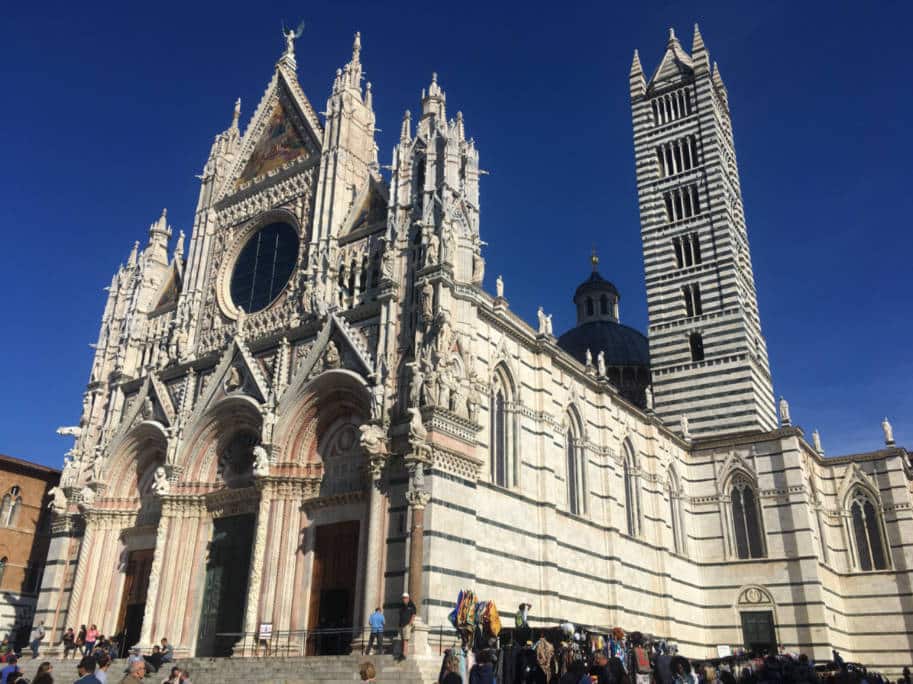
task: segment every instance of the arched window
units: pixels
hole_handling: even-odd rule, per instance
[[[586,299],[586,316],[590,316],[594,315],[594,303],[592,298],[588,297]]]
[[[511,430],[511,416],[507,410],[507,405],[510,400],[511,387],[505,371],[499,368],[493,380],[490,401],[490,456],[491,482],[499,486],[506,487],[511,486],[510,451],[512,447]]]
[[[850,510],[852,521],[853,538],[855,543],[858,568],[864,571],[886,569],[888,565],[884,541],[882,533],[880,516],[870,495],[862,488],[858,486],[851,499]]]
[[[639,534],[640,530],[639,489],[637,484],[635,455],[630,443],[625,442],[625,456],[623,466],[626,520],[627,524],[627,533],[632,536]]]
[[[609,308],[607,295],[602,295],[600,299],[600,314],[606,315],[610,313]]]
[[[739,476],[733,482],[731,489],[731,504],[737,557],[741,559],[764,557],[760,517],[755,490],[746,478]]]
[[[670,468],[668,480],[668,491],[670,514],[670,524],[672,533],[673,549],[675,553],[685,553],[685,536],[682,522],[681,501],[681,495],[677,477],[672,469]]]
[[[585,493],[586,489],[585,462],[579,442],[582,433],[579,422],[574,412],[569,410],[567,419],[568,429],[566,435],[566,474],[568,505],[569,513],[579,515],[585,512]]]
[[[7,494],[3,496],[2,504],[0,504],[0,524],[4,527],[14,527],[17,521],[19,512],[22,504],[19,486],[13,486]]]

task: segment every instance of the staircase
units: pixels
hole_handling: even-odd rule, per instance
[[[373,662],[377,671],[376,683],[419,684],[434,684],[437,680],[441,659],[437,656],[416,657],[398,663],[390,655],[376,656],[347,655],[341,656],[235,658],[192,658],[179,660],[174,665],[188,669],[193,684],[247,684],[251,682],[268,682],[272,684],[293,684],[317,682],[321,684],[351,684],[360,682],[358,671],[360,664],[367,660]],[[67,684],[76,680],[78,659],[71,660],[47,659],[54,666],[53,675],[55,682]],[[109,669],[108,680],[115,683],[122,679],[127,660],[116,660]],[[44,658],[33,660],[25,657],[18,665],[30,680]],[[167,664],[157,673],[147,676],[146,682],[157,684],[169,674],[171,665]]]

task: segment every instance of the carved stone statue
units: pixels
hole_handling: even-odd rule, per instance
[[[645,387],[645,402],[647,411],[653,411],[654,407],[654,397],[652,387],[650,384]]]
[[[104,459],[100,454],[96,454],[91,464],[91,481],[96,482],[101,482],[104,474]]]
[[[812,434],[813,445],[817,453],[823,454],[823,450],[819,430],[815,429]]]
[[[56,433],[61,436],[72,436],[76,438],[80,437],[82,432],[82,428],[78,426],[62,426],[57,428]]]
[[[607,370],[604,351],[600,351],[597,356],[597,372],[600,377],[605,377],[607,374]]]
[[[263,445],[258,444],[253,447],[252,453],[254,458],[252,470],[255,477],[260,477],[266,476],[269,472],[269,457],[267,451]]]
[[[417,442],[423,442],[427,436],[427,431],[423,424],[420,411],[416,406],[408,409],[410,415],[409,432],[409,438],[410,444],[414,445]]]
[[[417,362],[412,362],[407,365],[411,372],[409,388],[408,401],[409,407],[418,407],[421,399],[422,386],[424,381],[424,377]]]
[[[690,440],[691,436],[689,426],[689,421],[687,415],[682,414],[680,418],[680,427],[683,439]]]
[[[473,266],[472,283],[480,286],[484,279],[485,267],[485,259],[479,254],[477,253],[473,255]]]
[[[468,412],[468,419],[477,424],[479,411],[482,401],[482,397],[477,385],[474,381],[470,381],[466,400]]]
[[[226,392],[232,392],[239,389],[243,383],[243,377],[240,370],[237,366],[232,366],[229,370],[224,382],[224,388]]]
[[[499,274],[496,279],[496,295],[499,299],[504,297],[504,282],[502,276]]]
[[[441,260],[445,263],[453,263],[455,256],[455,238],[452,225],[447,224],[442,231]]]
[[[383,250],[381,258],[381,274],[384,279],[392,279],[394,275],[394,260],[393,245],[390,243],[386,243]]]
[[[585,354],[585,365],[588,369],[593,367],[593,357],[590,349],[587,347]]]
[[[167,494],[170,490],[171,485],[168,479],[166,469],[162,466],[158,466],[155,471],[153,481],[151,488],[153,493],[160,496]]]
[[[781,396],[779,402],[779,411],[782,425],[785,427],[791,425],[789,405],[785,398]]]
[[[67,505],[67,500],[66,496],[61,488],[57,486],[53,486],[47,493],[52,497],[48,504],[47,508],[51,510],[56,514],[62,514],[66,511]]]
[[[335,369],[341,367],[341,355],[335,343],[331,340],[328,344],[324,356],[324,363],[326,368],[331,369]]]
[[[360,446],[369,458],[386,457],[388,453],[386,439],[386,432],[380,425],[366,423],[358,427],[361,433],[360,442]]]
[[[438,262],[439,252],[439,238],[433,231],[429,231],[427,239],[425,267],[432,266]]]
[[[153,401],[151,397],[147,395],[144,399],[141,410],[141,415],[144,420],[149,420],[153,419],[154,415],[154,406]]]
[[[881,424],[884,436],[884,440],[886,445],[890,446],[894,445],[893,428],[887,417],[884,418]]]
[[[421,292],[421,296],[422,318],[426,326],[430,326],[433,319],[434,289],[432,285],[427,281],[422,287]]]
[[[247,316],[243,308],[239,307],[236,320],[236,333],[239,338],[244,338],[246,319]]]
[[[542,306],[539,306],[537,311],[538,323],[538,334],[543,335],[547,334],[547,329],[546,316]]]
[[[552,318],[552,314],[548,314],[545,318],[545,330],[547,335],[553,335]]]

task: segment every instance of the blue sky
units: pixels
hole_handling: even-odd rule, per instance
[[[553,313],[558,334],[573,325],[572,292],[587,273],[590,247],[599,249],[602,273],[620,288],[622,321],[645,331],[646,317],[627,80],[632,53],[638,47],[647,72],[656,67],[672,25],[688,50],[695,20],[728,86],[764,334],[767,338],[776,393],[789,398],[794,420],[809,432],[817,426],[830,456],[879,448],[881,419],[888,414],[900,444],[913,445],[913,327],[910,285],[913,147],[908,128],[913,96],[909,81],[910,3],[759,2],[679,3],[312,3],[290,2],[12,4],[0,27],[0,68],[5,96],[0,115],[0,218],[5,246],[0,252],[5,327],[0,356],[0,452],[57,466],[71,441],[54,435],[55,427],[76,422],[105,296],[102,288],[164,206],[174,227],[190,230],[200,174],[214,135],[229,124],[234,100],[240,95],[246,125],[282,50],[281,24],[308,23],[297,49],[299,81],[318,111],[323,109],[335,69],[348,59],[354,30],[362,31],[365,74],[373,84],[382,163],[388,163],[404,108],[418,109],[420,92],[437,70],[452,116],[460,109],[480,150],[483,169],[481,233],[487,243],[487,288],[501,272],[512,308],[532,322],[538,304]]]

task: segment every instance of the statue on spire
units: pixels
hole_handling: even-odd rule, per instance
[[[598,270],[599,258],[594,244],[592,250],[590,260],[592,266],[592,270],[594,273]]]
[[[294,41],[302,36],[305,24],[302,20],[296,29],[286,31],[283,25],[283,33],[286,43],[286,49],[283,56],[289,56],[294,58]]]

